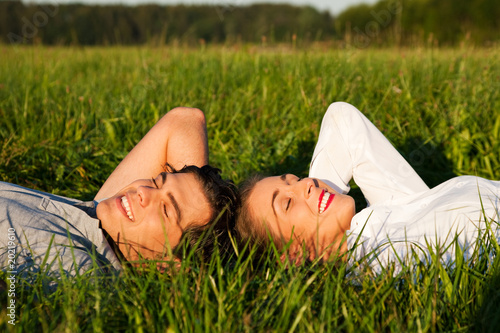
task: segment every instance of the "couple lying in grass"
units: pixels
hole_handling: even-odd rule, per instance
[[[238,192],[231,182],[222,179],[218,170],[209,166],[205,119],[203,113],[197,109],[177,108],[166,114],[146,135],[111,174],[92,202],[83,202],[31,190],[5,183],[0,185],[0,228],[5,237],[0,242],[0,259],[5,272],[14,261],[16,270],[35,273],[39,271],[70,274],[96,267],[91,258],[97,257],[100,267],[119,270],[125,262],[140,264],[143,259],[157,260],[161,269],[163,263],[174,258],[176,249],[183,240],[194,245],[202,236],[203,242],[196,248],[208,255],[213,248],[215,239],[223,247],[230,247],[228,232],[234,230],[238,240],[264,250],[273,243],[288,258],[297,262],[307,259],[348,260],[350,266],[368,268],[378,273],[389,267],[401,268],[412,257],[427,262],[436,257],[451,265],[457,253],[469,259],[482,245],[485,233],[493,243],[499,240],[500,182],[472,176],[457,177],[430,189],[383,135],[358,109],[346,103],[334,103],[327,109],[313,154],[308,178],[301,179],[291,174],[269,177],[254,177],[246,181]],[[359,186],[367,202],[366,208],[356,213],[354,199],[347,195],[351,178]]]

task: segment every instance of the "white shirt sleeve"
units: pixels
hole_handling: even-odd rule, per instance
[[[338,102],[330,105],[323,119],[317,144],[314,151],[310,167],[309,176],[323,180],[339,192],[346,193],[350,190],[349,183],[352,178],[361,189],[369,205],[396,197],[415,193],[429,189],[423,181],[404,158],[397,151],[387,139],[358,109],[348,103]]]

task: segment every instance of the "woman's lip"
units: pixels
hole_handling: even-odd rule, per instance
[[[325,205],[325,207],[321,213],[324,213],[328,208],[332,202],[336,194],[328,192],[329,193],[329,197]],[[321,205],[321,203],[325,194],[326,190],[323,189],[319,197],[318,202],[318,211],[320,211]]]
[[[330,193],[330,196],[326,204],[325,210],[323,211],[326,211],[332,202],[335,196],[335,194],[333,193],[328,192]]]

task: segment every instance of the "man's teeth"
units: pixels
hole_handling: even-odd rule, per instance
[[[329,198],[330,197],[330,193],[325,191],[322,199],[320,205],[319,212],[320,214],[324,212]]]
[[[133,220],[133,216],[130,209],[130,206],[126,197],[124,195],[121,200],[123,206],[127,214],[127,215],[132,222]]]

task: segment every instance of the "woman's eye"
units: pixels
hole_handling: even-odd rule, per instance
[[[157,184],[155,179],[153,178],[152,177],[152,181],[156,188],[158,189],[159,188]]]
[[[166,205],[163,205],[164,212],[167,217],[168,217],[168,214],[166,209]]]
[[[291,203],[291,197],[287,202],[287,204],[285,210],[286,211],[288,211],[289,208]]]

